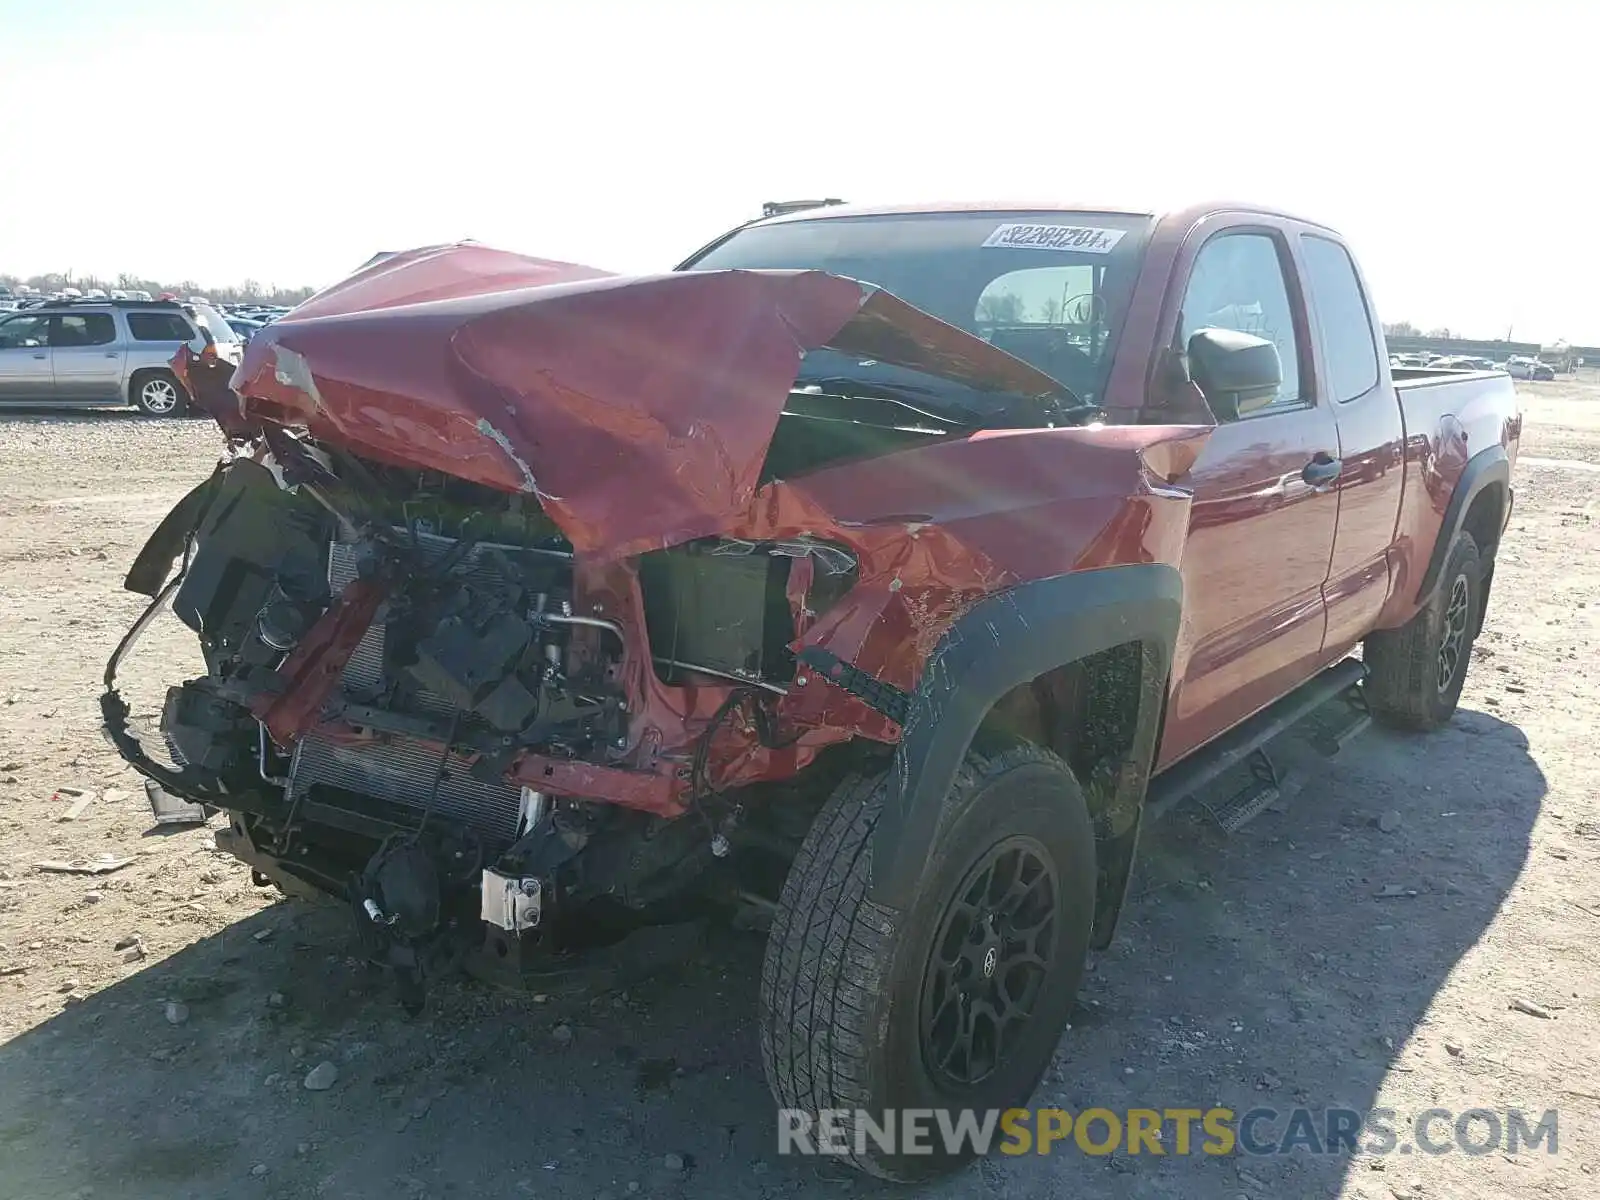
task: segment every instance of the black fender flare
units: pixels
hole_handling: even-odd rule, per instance
[[[1096,942],[1104,945],[1126,886],[1163,711],[1167,681],[1182,610],[1182,581],[1174,566],[1155,563],[1106,568],[1024,583],[983,600],[953,624],[933,650],[917,688],[889,776],[882,812],[873,835],[869,894],[874,901],[900,912],[909,906],[945,815],[945,800],[977,730],[995,703],[1012,689],[1058,667],[1134,641],[1143,648],[1136,732],[1128,759],[1113,772],[1108,822],[1096,831],[1100,882]]]
[[[1451,494],[1439,533],[1432,550],[1416,594],[1417,602],[1424,602],[1436,588],[1451,547],[1464,525],[1473,502],[1486,488],[1498,484],[1504,488],[1507,502],[1502,518],[1508,513],[1511,496],[1509,456],[1503,446],[1494,445],[1477,452],[1468,460]],[[1492,547],[1482,547],[1486,557],[1492,557]]]
[[[125,579],[124,589],[154,598],[163,588],[175,562],[187,545],[190,537],[201,525],[221,487],[226,465],[220,462],[212,474],[186,494],[167,514],[139,552]]]

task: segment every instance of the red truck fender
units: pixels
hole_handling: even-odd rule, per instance
[[[872,846],[870,893],[875,902],[902,911],[913,895],[939,828],[954,817],[944,809],[956,775],[984,720],[1004,696],[1062,667],[1096,660],[1097,669],[1113,674],[1128,703],[1113,720],[1082,783],[1096,827],[1097,895],[1094,943],[1107,943],[1126,889],[1141,820],[1142,804],[1156,745],[1182,605],[1182,582],[1175,566],[1144,562],[1026,582],[982,601],[951,626],[934,650],[914,694]],[[1130,650],[1119,658],[1103,657],[1125,646]]]
[[[1492,445],[1473,455],[1467,462],[1451,493],[1437,539],[1432,548],[1416,594],[1416,604],[1423,604],[1437,586],[1444,563],[1458,534],[1464,529],[1473,534],[1484,562],[1484,574],[1486,581],[1493,569],[1493,558],[1512,506],[1512,490],[1510,484],[1511,463],[1505,447]]]

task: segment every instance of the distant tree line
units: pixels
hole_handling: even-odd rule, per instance
[[[286,305],[298,304],[314,292],[312,287],[287,288],[262,284],[250,278],[235,285],[220,287],[204,287],[192,280],[175,282],[139,278],[125,271],[112,278],[64,273],[48,273],[24,277],[0,272],[0,283],[15,290],[19,285],[26,285],[45,293],[56,292],[71,286],[85,292],[93,289],[149,292],[153,297],[168,292],[184,297],[200,295],[222,303],[255,302]]]
[[[1420,337],[1447,339],[1463,336],[1447,327],[1436,327],[1425,331],[1409,321],[1383,323],[1383,330],[1386,336]]]

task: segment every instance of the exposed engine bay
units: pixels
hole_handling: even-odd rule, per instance
[[[736,838],[766,842],[771,867],[792,853],[804,829],[741,829],[742,807],[713,794],[709,739],[733,721],[773,748],[781,747],[773,706],[796,677],[791,568],[806,562],[805,611],[825,610],[855,582],[856,560],[846,548],[816,540],[705,539],[640,556],[632,569],[640,609],[614,612],[580,583],[572,547],[532,499],[446,476],[371,463],[282,432],[234,455],[198,492],[180,574],[157,595],[199,637],[208,673],[169,688],[160,719],[170,770],[139,749],[135,761],[173,788],[231,814],[223,842],[267,878],[349,897],[375,954],[395,969],[413,1000],[426,973],[474,951],[530,969],[565,950],[738,896],[763,907],[775,888],[712,869]],[[630,665],[655,688],[694,695],[710,687],[716,703],[673,744],[652,726],[639,740],[630,735]],[[124,716],[107,711],[126,754],[131,738]],[[572,797],[576,780],[609,804]]]

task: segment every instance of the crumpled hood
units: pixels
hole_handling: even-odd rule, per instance
[[[578,551],[615,557],[704,536],[747,506],[804,352],[822,347],[918,369],[958,382],[1040,396],[1060,391],[1058,383],[1028,364],[883,292],[856,281],[815,271],[721,271],[623,277],[575,264],[528,258],[471,243],[383,256],[255,334],[231,383],[240,408],[222,424],[234,429],[270,422],[306,427],[313,436],[390,463],[437,470],[500,489],[535,494]]]

